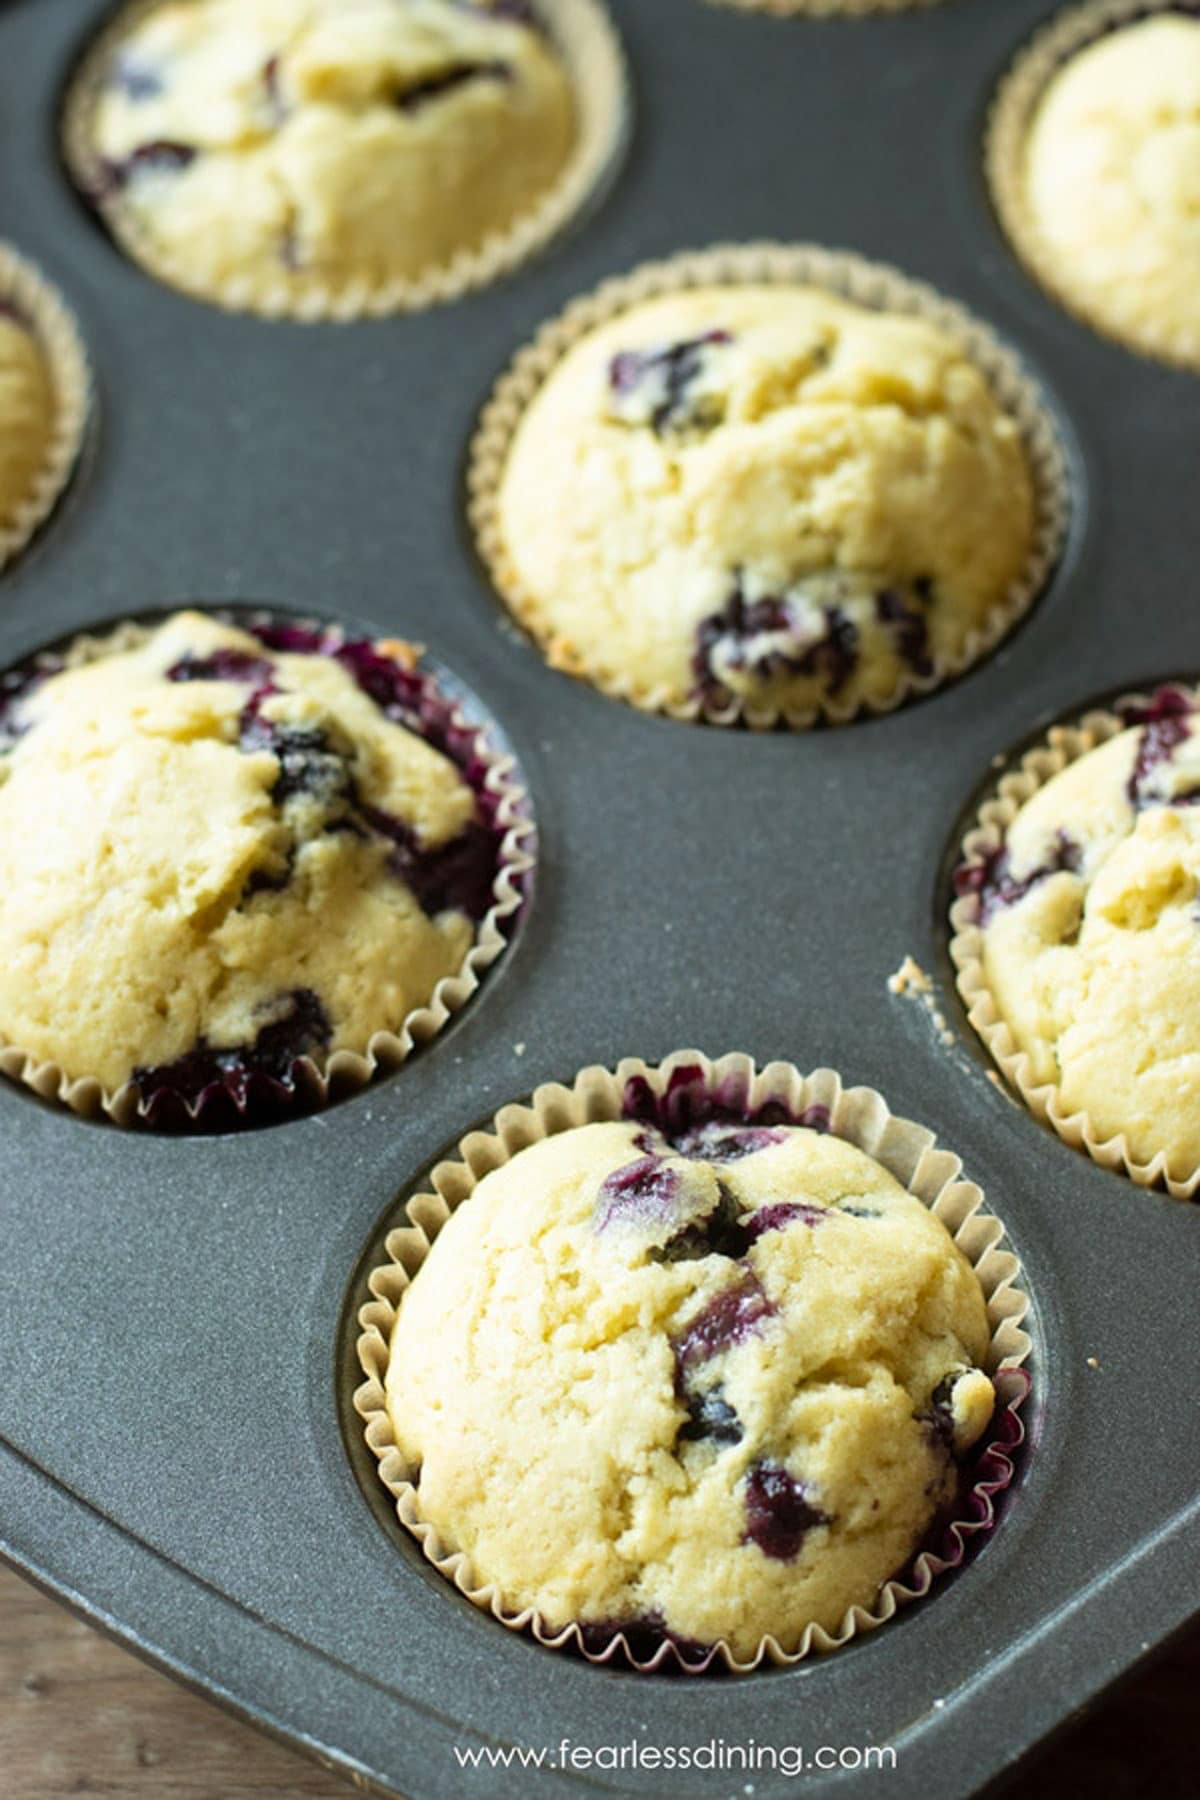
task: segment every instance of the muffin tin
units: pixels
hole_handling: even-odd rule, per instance
[[[387,321],[314,327],[228,316],[169,293],[127,263],[77,202],[58,164],[55,118],[66,74],[104,9],[92,0],[10,0],[0,11],[0,148],[24,178],[0,195],[0,232],[37,261],[79,313],[101,394],[88,452],[67,502],[0,586],[0,666],[64,634],[174,601],[269,603],[423,641],[508,734],[530,786],[542,844],[535,893],[513,945],[466,1010],[398,1074],[311,1118],[235,1136],[177,1139],[91,1124],[0,1083],[0,1552],[137,1649],[304,1748],[408,1798],[581,1792],[783,1795],[796,1780],[765,1767],[688,1774],[460,1766],[453,1749],[628,1744],[897,1747],[889,1792],[962,1794],[996,1777],[1200,1608],[1199,1447],[1189,1424],[1200,1367],[1191,1320],[1200,1213],[1103,1170],[1053,1137],[997,1088],[957,1003],[946,948],[949,862],[993,761],[1101,696],[1198,671],[1186,598],[1194,567],[1195,378],[1134,357],[1067,318],[1022,273],[989,212],[979,155],[988,99],[1004,66],[1053,7],[1045,0],[966,0],[870,20],[774,19],[691,0],[611,0],[634,70],[638,116],[626,166],[603,207],[532,267],[451,307]],[[685,1044],[833,1067],[953,1144],[1008,1230],[1033,1299],[1031,1439],[997,1531],[965,1568],[870,1638],[796,1668],[739,1678],[642,1676],[551,1653],[480,1615],[432,1571],[392,1519],[353,1414],[355,1310],[396,1205],[465,1130],[539,1084],[630,1053],[652,1059]],[[1070,450],[1076,509],[1058,575],[1017,633],[960,682],[885,719],[807,733],[754,735],[643,717],[552,671],[508,623],[472,556],[460,476],[478,409],[513,350],[572,296],[652,255],[755,237],[813,240],[892,262],[971,306],[1020,351],[1054,408]],[[909,953],[932,972],[955,1042],[886,980]],[[805,1792],[841,1791],[866,1776],[812,1771]]]

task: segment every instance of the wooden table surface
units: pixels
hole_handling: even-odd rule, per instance
[[[60,1796],[92,1794],[127,1800],[344,1800],[355,1788],[230,1717],[136,1660],[11,1573],[0,1568],[0,1793],[4,1800],[59,1800]],[[1080,1795],[1086,1800],[1194,1799],[1200,1791],[1196,1770],[1194,1707],[1200,1687],[1200,1629],[1195,1629],[1160,1661],[1075,1726],[1027,1772],[1016,1790],[1022,1797]]]

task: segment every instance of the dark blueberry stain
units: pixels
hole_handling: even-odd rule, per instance
[[[33,727],[20,720],[19,713],[25,702],[52,676],[61,672],[64,666],[60,657],[47,657],[34,664],[23,666],[0,675],[0,753],[8,749]]]
[[[123,189],[141,176],[150,173],[162,174],[179,173],[188,168],[200,153],[196,146],[172,140],[160,139],[141,144],[122,160],[107,162],[105,166],[108,185],[111,190]]]
[[[718,1182],[718,1202],[706,1217],[692,1222],[661,1247],[651,1251],[651,1261],[670,1263],[697,1260],[713,1254],[735,1261],[744,1255],[748,1242],[737,1200],[724,1183]]]
[[[1126,726],[1141,725],[1142,731],[1126,791],[1131,804],[1139,812],[1152,805],[1162,803],[1146,792],[1147,782],[1156,769],[1173,760],[1175,752],[1190,736],[1190,724],[1194,709],[1191,699],[1181,689],[1166,687],[1157,691],[1148,706],[1123,708],[1122,716]],[[1177,806],[1200,803],[1200,783],[1194,791],[1171,796],[1170,805]]]
[[[339,642],[333,635],[320,628],[287,621],[277,620],[268,622],[256,622],[250,629],[253,636],[266,647],[282,654],[334,654]]]
[[[748,1242],[752,1243],[767,1233],[786,1229],[789,1225],[799,1222],[812,1229],[825,1222],[827,1214],[826,1209],[803,1202],[784,1202],[761,1207],[743,1220],[742,1227]]]
[[[491,907],[501,833],[482,780],[486,769],[449,718],[445,703],[433,696],[428,682],[417,672],[403,668],[365,641],[343,642],[310,627],[278,624],[253,629],[263,646],[280,654],[327,655],[339,662],[386,717],[421,736],[451,758],[476,794],[476,815],[454,839],[436,848],[423,847],[408,823],[364,801],[359,794],[348,758],[335,750],[320,728],[273,721],[263,715],[265,700],[282,691],[275,683],[275,665],[267,658],[237,648],[221,649],[204,656],[185,654],[165,673],[168,681],[221,680],[242,682],[253,687],[239,717],[239,747],[247,753],[271,752],[280,765],[270,798],[280,808],[298,794],[320,801],[328,815],[322,829],[383,838],[388,846],[387,867],[410,888],[428,916],[455,909],[478,921]]]
[[[274,666],[265,658],[243,650],[225,648],[204,656],[196,656],[189,652],[175,662],[166,672],[166,680],[176,683],[195,681],[222,681],[247,683],[257,686],[270,681]]]
[[[703,1392],[689,1392],[684,1397],[688,1412],[688,1421],[680,1427],[679,1438],[686,1441],[709,1441],[726,1445],[739,1443],[744,1435],[737,1411],[726,1401],[721,1383]]]
[[[112,86],[132,102],[139,103],[161,96],[166,89],[161,71],[155,66],[140,59],[128,51],[123,51],[114,60],[110,79]]]
[[[721,611],[707,616],[698,624],[692,665],[700,693],[714,700],[728,692],[714,664],[717,657],[729,668],[749,673],[761,681],[785,672],[818,680],[828,694],[836,697],[853,674],[858,662],[858,629],[848,615],[836,604],[820,607],[824,629],[814,637],[809,624],[786,597],[769,596],[748,602],[739,585]],[[750,648],[753,639],[764,633],[788,634],[790,642],[774,645],[756,654]]]
[[[810,1502],[806,1486],[781,1465],[769,1460],[753,1464],[746,1477],[744,1502],[746,1525],[743,1541],[755,1544],[766,1555],[776,1560],[791,1561],[796,1557],[808,1532],[829,1522],[828,1516]]]
[[[701,1065],[682,1063],[673,1067],[663,1092],[657,1093],[644,1076],[634,1076],[626,1083],[622,1097],[622,1116],[648,1128],[636,1141],[647,1151],[653,1148],[652,1132],[683,1154],[689,1154],[682,1146],[695,1140],[695,1133],[708,1126],[735,1130],[801,1127],[827,1133],[831,1124],[828,1107],[816,1104],[795,1115],[781,1099],[771,1098],[752,1108],[748,1105],[745,1085],[724,1083],[711,1090]],[[703,1160],[729,1160],[710,1157],[705,1150]]]
[[[838,1204],[835,1210],[850,1216],[862,1219],[876,1219],[882,1216],[881,1212],[877,1209],[865,1206],[843,1202]]]
[[[393,103],[400,111],[411,114],[418,111],[430,102],[473,82],[486,80],[508,82],[514,78],[510,64],[496,60],[487,62],[458,63],[399,90],[394,96]]]
[[[597,1231],[604,1231],[615,1224],[624,1225],[656,1226],[673,1219],[679,1201],[680,1179],[678,1170],[653,1155],[647,1155],[612,1172],[602,1181],[592,1220]]]
[[[960,1369],[944,1377],[933,1390],[927,1410],[917,1415],[919,1421],[927,1431],[936,1450],[948,1458],[955,1456],[955,1426],[953,1408],[953,1396],[955,1387],[967,1372]]]
[[[725,1123],[711,1120],[675,1136],[674,1147],[680,1155],[719,1164],[729,1163],[784,1141],[787,1134],[786,1129]]]
[[[687,1388],[687,1371],[719,1354],[735,1347],[759,1331],[765,1321],[776,1315],[777,1310],[751,1270],[746,1269],[736,1281],[716,1294],[672,1343],[676,1366],[676,1390],[682,1394]]]
[[[712,1646],[701,1641],[683,1637],[667,1628],[660,1613],[650,1610],[635,1615],[577,1622],[583,1647],[592,1655],[601,1654],[618,1634],[623,1635],[633,1658],[639,1662],[649,1661],[666,1644],[672,1645],[683,1662],[691,1665],[704,1666],[712,1654]]]
[[[454,761],[471,785],[478,791],[487,767],[475,754],[473,734],[454,723],[451,703],[439,695],[431,679],[419,669],[408,668],[382,652],[370,640],[343,640],[335,633],[296,623],[255,623],[252,633],[265,647],[280,654],[327,655],[347,670],[358,686],[389,719],[415,732]]]
[[[662,395],[649,414],[650,427],[659,435],[667,431],[709,423],[705,409],[711,405],[711,397],[697,399],[692,390],[703,370],[709,348],[732,343],[731,334],[718,328],[695,338],[652,349],[622,351],[613,356],[609,365],[609,385],[614,396],[620,401],[632,398],[649,385]]]
[[[1082,848],[1067,832],[1060,830],[1049,859],[1019,879],[1013,876],[1007,847],[1002,845],[991,851],[982,861],[961,865],[954,874],[955,891],[961,897],[975,895],[978,902],[978,922],[985,926],[997,912],[1016,905],[1045,880],[1059,872],[1078,873],[1082,860]]]
[[[282,892],[289,886],[294,873],[294,848],[288,852],[281,869],[275,872],[259,869],[252,872],[243,889],[239,901],[239,905],[251,900],[256,894],[264,892]]]
[[[285,1087],[291,1086],[293,1064],[302,1057],[324,1050],[332,1036],[331,1026],[317,995],[309,989],[298,989],[283,997],[287,1004],[280,1016],[262,1027],[251,1042],[231,1049],[216,1049],[201,1038],[190,1052],[168,1065],[135,1068],[132,1078],[144,1103],[150,1101],[158,1091],[166,1089],[179,1098],[194,1103],[212,1087],[223,1088],[240,1107],[246,1103],[251,1077],[261,1077]]]
[[[431,917],[446,910],[456,910],[475,920],[483,919],[492,903],[496,865],[497,833],[480,819],[472,820],[454,839],[436,848],[421,847],[411,826],[376,807],[361,804],[358,814],[372,830],[389,841],[388,867],[412,890],[423,910]]]
[[[877,594],[875,600],[876,617],[891,636],[897,653],[917,677],[927,677],[933,672],[933,664],[930,652],[927,620],[919,608],[910,604],[897,589],[887,589]]]
[[[953,1413],[953,1391],[958,1375],[948,1375],[937,1385],[931,1396],[928,1411],[917,1416],[928,1432],[937,1450],[948,1457],[953,1456],[955,1431]]]
[[[326,733],[318,727],[270,720],[262,714],[263,702],[280,692],[270,679],[254,690],[239,718],[239,747],[248,754],[267,752],[275,757],[280,768],[270,794],[273,804],[280,807],[299,794],[314,799],[332,813],[347,811],[357,799],[348,759],[331,748]]]

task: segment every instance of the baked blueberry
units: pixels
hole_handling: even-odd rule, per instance
[[[749,602],[738,588],[721,611],[703,619],[698,628],[694,668],[701,693],[730,693],[746,673],[762,684],[783,673],[814,679],[828,695],[836,697],[850,680],[857,662],[859,634],[857,626],[840,605],[816,605],[801,591],[785,597],[768,596]]]
[[[791,1561],[798,1555],[809,1532],[830,1522],[828,1516],[811,1503],[806,1486],[784,1467],[774,1462],[762,1461],[751,1466],[745,1478],[745,1538],[770,1558],[780,1561]]]
[[[706,429],[719,422],[723,411],[723,400],[713,372],[719,374],[720,357],[713,354],[731,343],[730,333],[716,328],[688,340],[650,349],[617,351],[609,363],[612,414],[625,423],[647,425],[659,436],[669,431]]]
[[[435,74],[402,86],[395,92],[394,103],[402,112],[414,113],[430,102],[456,90],[465,83],[473,81],[491,81],[510,82],[514,79],[512,65],[497,60],[489,62],[465,62],[444,67]]]
[[[828,1209],[803,1201],[771,1203],[754,1211],[744,1219],[743,1226],[748,1242],[753,1242],[768,1232],[784,1230],[797,1222],[810,1229],[825,1222],[828,1217]]]
[[[1163,800],[1163,789],[1156,791],[1152,778],[1163,763],[1172,763],[1178,750],[1190,740],[1194,702],[1180,689],[1163,688],[1154,698],[1147,708],[1128,708],[1125,715],[1129,723],[1141,724],[1142,729],[1127,787],[1128,797],[1137,811]],[[1193,804],[1200,799],[1200,773],[1195,786],[1168,792],[1172,805]]]
[[[730,1285],[720,1289],[687,1324],[682,1333],[671,1342],[680,1383],[689,1369],[739,1345],[750,1335],[760,1331],[764,1323],[775,1315],[776,1309],[753,1271],[746,1267]]]
[[[923,678],[932,674],[934,665],[931,651],[928,620],[924,612],[897,588],[889,588],[876,595],[876,617],[890,634],[902,659],[915,675]],[[927,581],[924,585],[926,607],[931,603],[932,596]]]
[[[706,1441],[721,1445],[738,1444],[744,1434],[736,1412],[726,1399],[721,1384],[717,1384],[702,1391],[687,1390],[682,1397],[687,1408],[688,1420],[680,1429],[680,1438],[686,1441]]]
[[[268,1005],[272,1017],[258,1028],[250,1042],[218,1049],[202,1040],[173,1064],[153,1069],[136,1068],[133,1079],[144,1099],[151,1100],[163,1090],[193,1103],[210,1087],[224,1087],[240,1106],[245,1104],[252,1079],[257,1075],[285,1087],[292,1083],[294,1066],[301,1058],[319,1055],[330,1044],[331,1032],[330,1022],[316,994],[309,990],[297,990]]]
[[[597,1231],[604,1231],[615,1223],[657,1227],[676,1220],[681,1191],[680,1171],[655,1155],[643,1155],[637,1160],[610,1173],[602,1183],[596,1208],[595,1223]]]
[[[1064,828],[1055,832],[1044,858],[1019,876],[1014,874],[1008,847],[1000,847],[981,860],[961,865],[955,875],[955,890],[961,896],[975,894],[978,900],[978,915],[981,923],[987,923],[996,911],[1015,906],[1034,889],[1053,875],[1065,872],[1077,875],[1082,865],[1083,848]]]

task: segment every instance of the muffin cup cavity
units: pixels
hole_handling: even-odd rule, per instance
[[[1200,1189],[1200,1168],[1181,1179],[1169,1175],[1165,1151],[1142,1163],[1132,1155],[1124,1133],[1103,1137],[1086,1111],[1068,1111],[1057,1085],[1037,1082],[1029,1055],[1017,1047],[1008,1024],[998,1010],[985,970],[983,932],[974,895],[956,897],[949,912],[951,958],[956,970],[956,983],[970,1022],[1005,1079],[1037,1119],[1051,1127],[1065,1143],[1085,1152],[1103,1167],[1125,1175],[1142,1188],[1164,1188],[1174,1199],[1193,1200]],[[1055,726],[989,789],[960,845],[959,867],[968,871],[981,868],[1000,850],[1019,811],[1034,794],[1070,764],[1129,728],[1125,710],[1138,711],[1151,705],[1153,694],[1131,693],[1118,699],[1115,710],[1093,709],[1074,724]],[[1200,691],[1174,682],[1169,685],[1200,706]]]
[[[40,526],[45,522],[70,480],[83,443],[92,401],[92,382],[87,354],[77,324],[60,295],[31,263],[10,246],[0,243],[0,306],[10,309],[32,334],[44,358],[52,387],[54,413],[41,464],[30,488],[7,524],[0,523],[0,572],[25,548]]]
[[[996,90],[987,121],[983,154],[985,171],[996,213],[1013,250],[1034,280],[1067,312],[1097,333],[1132,350],[1181,368],[1200,369],[1194,345],[1184,345],[1164,330],[1146,333],[1123,332],[1082,302],[1060,275],[1060,256],[1043,241],[1027,201],[1024,176],[1025,146],[1034,115],[1051,81],[1077,53],[1118,29],[1154,16],[1183,12],[1178,0],[1089,0],[1052,18],[1018,53]]]
[[[409,1012],[395,1031],[375,1032],[362,1053],[339,1049],[318,1063],[310,1054],[293,1059],[284,1078],[238,1067],[206,1084],[198,1094],[184,1091],[167,1080],[148,1093],[132,1080],[113,1090],[90,1076],[72,1078],[54,1061],[45,1061],[0,1035],[0,1072],[87,1119],[105,1115],[118,1125],[176,1132],[216,1132],[249,1127],[312,1112],[367,1086],[380,1071],[394,1071],[468,1003],[487,969],[504,953],[532,887],[537,830],[515,758],[492,743],[486,726],[467,719],[456,700],[441,687],[436,671],[424,665],[422,648],[394,639],[372,641],[374,650],[396,666],[397,678],[430,739],[450,757],[477,796],[479,808],[496,842],[496,865],[489,903],[460,969],[439,981],[427,1002]],[[0,680],[0,700],[58,672],[138,647],[146,640],[154,624],[126,621],[104,635],[79,635],[61,652],[49,651],[31,658]],[[299,650],[352,642],[348,634],[326,622],[250,608],[231,610],[215,608],[209,616],[263,636],[268,648]]]
[[[603,0],[529,0],[531,13],[564,67],[575,107],[575,137],[571,152],[556,179],[523,214],[475,246],[465,247],[445,262],[412,275],[376,282],[352,272],[336,283],[318,275],[265,283],[246,273],[210,286],[155,244],[110,189],[106,167],[94,147],[92,125],[102,88],[123,40],[163,0],[129,0],[97,35],[79,64],[66,95],[60,122],[61,151],[77,189],[98,213],[115,242],[134,262],[166,285],[230,311],[304,322],[346,321],[415,311],[454,301],[507,275],[539,252],[597,200],[615,173],[629,137],[632,101],[624,51]]]
[[[962,674],[997,646],[1041,594],[1061,554],[1069,523],[1071,499],[1066,455],[1044,399],[1016,355],[963,307],[890,266],[815,245],[765,242],[719,246],[641,265],[573,301],[516,354],[486,403],[470,446],[467,473],[467,511],[479,555],[493,587],[554,668],[585,680],[612,698],[683,721],[768,729],[846,723],[865,714],[884,714]],[[567,638],[538,627],[536,600],[525,588],[506,549],[500,522],[500,486],[521,417],[557,364],[590,331],[647,300],[698,287],[759,285],[813,286],[859,306],[919,318],[953,338],[986,377],[998,401],[1018,423],[1033,482],[1035,506],[1033,542],[1026,567],[980,625],[971,630],[956,658],[936,658],[926,672],[906,671],[888,696],[857,704],[826,693],[816,706],[799,708],[733,695],[727,702],[696,694],[681,702],[663,688],[643,689],[629,676],[612,677],[591,668]]]
[[[995,1527],[995,1497],[1011,1484],[1015,1471],[1013,1456],[1026,1437],[1020,1410],[1031,1386],[1025,1365],[1032,1345],[1022,1326],[1029,1305],[1016,1256],[1003,1244],[1003,1225],[987,1210],[981,1189],[960,1177],[960,1158],[936,1146],[933,1132],[894,1115],[873,1088],[845,1088],[836,1072],[822,1068],[805,1077],[792,1065],[776,1061],[759,1069],[747,1054],[728,1054],[712,1062],[699,1051],[682,1050],[653,1065],[630,1057],[611,1070],[593,1065],[581,1071],[569,1087],[551,1083],[536,1089],[529,1103],[504,1106],[485,1130],[472,1131],[458,1143],[458,1155],[433,1169],[430,1189],[406,1201],[407,1222],[388,1233],[387,1260],[369,1273],[372,1300],[359,1309],[358,1361],[366,1378],[353,1397],[382,1481],[394,1498],[400,1523],[418,1540],[427,1559],[475,1605],[512,1630],[527,1630],[547,1648],[574,1650],[592,1663],[626,1662],[639,1672],[728,1670],[742,1674],[768,1663],[791,1667],[815,1651],[829,1652],[888,1621],[900,1607],[926,1595],[936,1576],[962,1563],[970,1542]],[[834,1633],[810,1623],[797,1649],[788,1652],[768,1634],[749,1660],[739,1659],[723,1641],[702,1648],[678,1643],[660,1632],[601,1631],[575,1623],[551,1633],[536,1610],[509,1611],[493,1585],[478,1578],[465,1554],[449,1548],[421,1514],[413,1475],[396,1446],[384,1396],[390,1337],[406,1291],[442,1226],[484,1176],[539,1140],[587,1123],[628,1119],[701,1119],[715,1115],[746,1121],[817,1123],[871,1155],[942,1221],[975,1270],[986,1299],[991,1336],[986,1365],[998,1392],[994,1420],[967,1462],[953,1517],[937,1522],[907,1567],[883,1585],[872,1608],[850,1607]]]

